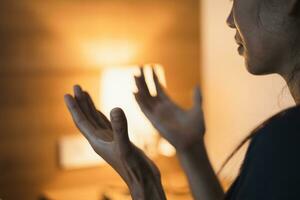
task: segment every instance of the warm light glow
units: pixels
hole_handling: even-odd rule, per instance
[[[168,141],[162,138],[159,141],[158,146],[158,150],[160,154],[168,157],[174,156],[176,153],[176,152],[175,148],[171,145],[170,144]]]
[[[105,40],[103,41],[92,41],[84,43],[82,45],[83,52],[88,62],[92,65],[109,66],[113,66],[123,64],[127,64],[134,59],[136,55],[136,51],[137,47],[132,42],[125,40],[124,41],[120,40]]]
[[[145,150],[148,155],[152,156],[157,154],[158,147],[159,137],[154,128],[141,111],[139,107],[134,98],[133,92],[136,90],[135,84],[133,76],[135,75],[139,75],[139,67],[114,67],[112,68],[107,68],[103,70],[100,81],[100,105],[102,111],[108,116],[110,111],[115,107],[120,107],[125,111],[128,121],[129,136],[132,142],[142,149]],[[149,66],[145,68],[145,77],[151,94],[154,95],[156,94],[154,83],[152,78],[152,74],[151,67]],[[155,65],[155,69],[162,84],[166,86],[166,83],[163,69],[160,65]]]
[[[59,162],[60,166],[64,169],[75,169],[87,167],[91,167],[107,163],[94,151],[89,143],[83,135],[79,135],[69,134],[71,135],[66,135],[59,138],[58,146],[59,148]]]

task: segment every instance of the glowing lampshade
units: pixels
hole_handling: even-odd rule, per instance
[[[108,116],[110,111],[115,107],[119,107],[123,109],[127,117],[128,123],[128,128],[130,140],[143,150],[149,155],[152,156],[156,155],[159,149],[162,149],[158,146],[161,141],[159,141],[159,137],[154,128],[141,111],[134,97],[133,92],[137,90],[135,84],[134,79],[134,75],[139,75],[139,66],[134,66],[132,67],[111,67],[103,69],[100,80],[100,107],[103,112]],[[147,83],[149,87],[149,90],[152,95],[156,94],[154,83],[152,77],[152,71],[150,66],[145,66],[145,78]],[[160,65],[155,65],[154,67],[160,81],[162,85],[166,85],[166,83],[163,69]],[[168,150],[163,154],[172,154],[169,147],[163,148]]]

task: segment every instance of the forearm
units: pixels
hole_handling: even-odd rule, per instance
[[[125,166],[124,171],[126,175],[122,177],[126,183],[130,191],[133,200],[167,200],[161,182],[161,176],[159,170],[153,162],[148,158],[146,156],[140,149],[136,149],[137,154],[133,155],[133,156],[130,160],[134,162],[128,162]]]
[[[166,200],[166,199],[162,185],[160,181],[159,182],[153,179],[154,178],[150,176],[146,176],[142,175],[145,177],[140,177],[138,184],[127,184],[129,188],[130,192],[131,195],[133,200]]]
[[[202,144],[198,144],[193,146],[186,150],[182,151],[177,151],[177,155],[183,169],[188,179],[191,190],[195,200],[222,200],[224,197],[224,192],[218,179],[212,167],[207,154],[204,143],[203,141]]]

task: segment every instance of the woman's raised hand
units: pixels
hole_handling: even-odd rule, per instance
[[[192,108],[188,110],[185,110],[176,105],[167,95],[159,81],[154,69],[152,70],[153,74],[153,78],[157,92],[157,96],[152,96],[149,91],[148,87],[146,83],[144,73],[144,69],[140,68],[141,75],[135,78],[136,85],[138,89],[138,92],[134,94],[137,102],[145,115],[164,138],[168,141],[175,147],[177,151],[183,151],[190,146],[199,142],[203,143],[202,142],[205,130],[205,127],[203,113],[201,105],[202,100],[199,88],[195,88],[194,95],[194,104]]]
[[[166,199],[161,185],[159,171],[152,161],[139,149],[129,141],[127,129],[127,121],[124,112],[119,108],[113,109],[110,114],[110,121],[99,111],[95,107],[92,100],[87,92],[82,90],[79,86],[74,86],[74,96],[67,94],[65,97],[65,101],[68,108],[76,125],[80,131],[86,138],[96,153],[102,157],[106,162],[114,168],[127,184],[133,198],[141,200],[148,199]]]

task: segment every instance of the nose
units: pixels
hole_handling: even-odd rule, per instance
[[[230,13],[226,21],[227,25],[231,28],[236,28],[234,21],[233,14],[233,9],[231,9]]]

